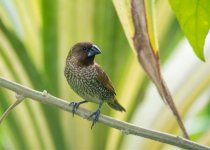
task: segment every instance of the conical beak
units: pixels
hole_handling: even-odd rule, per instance
[[[95,45],[93,45],[91,49],[90,49],[88,53],[88,57],[95,56],[93,55],[101,54],[101,52],[99,48]]]

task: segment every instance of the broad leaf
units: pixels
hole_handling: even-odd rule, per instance
[[[176,16],[183,31],[190,43],[194,50],[196,54],[200,59],[204,60],[204,54],[203,50],[206,34],[207,36],[208,31],[210,28],[210,1],[208,0],[169,0],[171,6]]]

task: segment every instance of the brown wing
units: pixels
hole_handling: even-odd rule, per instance
[[[115,95],[116,95],[114,88],[112,85],[112,83],[106,74],[99,65],[95,64],[97,65],[95,65],[98,76],[97,75],[97,80],[104,85],[105,89],[106,88]]]

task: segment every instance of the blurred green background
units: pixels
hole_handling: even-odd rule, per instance
[[[181,134],[176,122],[168,107],[163,104],[154,86],[145,75],[128,43],[114,6],[112,0],[40,0],[36,1],[28,0],[0,0],[0,76],[40,91],[46,90],[51,94],[69,101],[73,101],[82,100],[69,87],[63,74],[65,61],[66,57],[71,46],[77,42],[82,41],[91,41],[97,44],[102,50],[102,55],[97,56],[96,60],[103,68],[107,73],[113,82],[117,93],[117,97],[122,105],[126,108],[127,113],[120,113],[112,110],[106,106],[104,106],[101,113],[145,127],[175,134]],[[78,150],[112,150],[119,149],[123,150],[132,149],[173,149],[174,147],[138,137],[130,135],[125,135],[119,131],[100,124],[96,125],[92,131],[90,128],[91,123],[83,119],[53,107],[35,102],[27,99],[14,110],[9,115],[0,126],[0,149],[21,150],[36,149],[56,149],[63,150],[67,149]],[[162,71],[171,90],[184,122],[189,133],[193,140],[206,145],[210,145],[210,106],[209,99],[210,71],[209,67],[210,63],[209,43],[206,44],[206,63],[201,62],[194,54],[192,50],[180,29],[177,21],[172,12],[167,0],[156,0],[156,20],[159,44]],[[2,114],[15,100],[13,93],[0,87],[0,113]],[[94,111],[98,106],[94,104],[86,104],[82,106]]]

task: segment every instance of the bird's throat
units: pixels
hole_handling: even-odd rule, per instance
[[[78,65],[82,67],[83,66],[89,66],[94,64],[94,57],[96,56],[90,56],[92,57],[88,57],[84,59],[82,59],[78,61]]]

